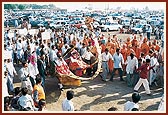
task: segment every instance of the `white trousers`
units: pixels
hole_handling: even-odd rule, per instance
[[[139,91],[138,90],[143,83],[144,89],[145,87],[146,94],[150,94],[151,92],[150,93],[149,83],[147,79],[143,79],[141,77],[135,86],[134,89],[135,91]]]

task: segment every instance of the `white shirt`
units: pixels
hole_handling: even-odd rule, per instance
[[[12,54],[11,56],[10,51],[6,50],[4,50],[4,59],[10,59],[8,58],[12,59]]]
[[[139,105],[133,102],[127,101],[124,105],[124,111],[130,111],[134,108],[135,108],[139,109]]]
[[[14,47],[13,49],[12,45],[8,45],[10,46],[7,46],[7,49],[10,55],[11,60],[12,59],[13,51]]]
[[[87,59],[85,60],[90,60],[92,56],[93,57],[94,56],[91,52],[85,51],[83,55],[82,54],[82,58]]]
[[[63,54],[67,51],[69,47],[67,43],[66,46],[67,44],[67,48],[65,48],[65,45],[63,45],[62,50],[62,54]]]
[[[81,47],[82,49],[82,44],[81,46],[80,42],[77,42],[76,44],[76,48],[80,49]]]
[[[124,64],[124,61],[123,56],[120,52],[119,55],[116,53],[115,52],[113,56],[114,62],[114,68],[122,68],[122,65],[120,64]]]
[[[135,70],[135,66],[137,70],[138,66],[138,61],[136,57],[135,56],[132,60],[130,56],[128,56],[127,58],[126,65],[127,63],[126,70],[127,74],[133,74],[133,71]]]
[[[31,61],[28,65],[29,72],[31,77],[33,77],[35,79],[37,74],[39,74],[38,68],[37,67],[37,63],[34,64],[36,65],[31,64]]]
[[[2,86],[3,93],[4,95],[3,94],[4,97],[9,96],[7,84],[8,78],[10,76],[5,76],[3,80],[3,88]]]
[[[21,42],[24,50],[25,52],[27,49],[27,45],[28,47],[26,40],[25,40]]]
[[[29,74],[30,76],[29,72],[30,74],[29,68],[28,70],[28,66],[27,68],[21,68],[18,73],[18,75],[21,81],[21,87],[24,88],[22,87],[27,87],[30,91],[34,91],[33,90],[30,79],[28,79],[30,78],[26,76]],[[25,82],[25,80],[26,80],[26,81]]]
[[[29,74],[29,69],[27,68],[21,68],[18,73],[19,78],[22,80],[25,79],[23,78]]]
[[[73,102],[71,100],[67,100],[67,98],[65,99],[64,100],[62,104],[62,110],[65,111],[74,111],[74,109]]]
[[[18,42],[17,45],[17,51],[21,51],[23,47],[22,45],[23,44]]]
[[[150,66],[154,66],[154,64],[156,64],[154,68],[152,69],[156,70],[158,68],[156,67],[160,65],[159,64],[157,58],[153,57],[151,57]],[[151,71],[152,71],[152,70],[151,69]]]
[[[51,61],[55,61],[57,58],[56,51],[52,49],[51,51],[50,49],[50,53],[49,56]]]
[[[14,72],[16,75],[16,71],[14,67],[12,62],[6,64],[6,68],[7,68],[10,76],[13,77],[14,77]]]
[[[34,108],[34,103],[32,97],[30,95],[26,94],[25,96],[22,95],[18,100],[18,102],[22,107],[27,108],[25,107],[30,107],[32,111]]]
[[[108,51],[107,55],[104,51],[101,56],[102,56],[102,61],[109,61],[109,59],[112,59],[113,61],[113,57],[112,56]]]

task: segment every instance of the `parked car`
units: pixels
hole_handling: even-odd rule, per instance
[[[8,27],[14,27],[15,25],[15,21],[16,19],[12,19],[8,20],[6,20],[4,21],[4,25],[6,28],[8,24]],[[18,24],[19,26],[21,24],[20,19],[19,21],[17,18]]]
[[[131,19],[129,18],[122,18],[121,20],[121,24],[122,24],[124,28],[129,28],[130,26]]]
[[[124,16],[122,14],[118,13],[114,13],[112,16],[114,20],[123,18]]]
[[[63,21],[64,22],[61,21],[57,21],[59,22],[54,22],[50,23],[49,27],[52,28],[56,29],[60,29],[64,27],[67,23]]]
[[[78,29],[81,28],[86,28],[88,27],[84,24],[85,23],[72,21],[68,24],[71,26],[77,27]]]
[[[54,19],[55,21],[60,22],[67,22],[71,20],[67,17],[58,17]]]
[[[145,26],[145,25],[139,24],[135,26],[136,27],[131,28],[131,31],[136,34],[139,34],[143,32],[142,28]],[[149,25],[151,29],[152,29],[151,25],[147,24],[146,24],[146,29]]]
[[[35,28],[39,27],[38,24],[45,22],[42,20],[33,20],[35,21],[30,21],[31,27],[35,27]]]
[[[74,17],[70,20],[75,21],[75,23],[79,23],[79,22],[84,24],[85,20],[83,17]]]
[[[113,23],[108,22],[100,26],[102,31],[110,32],[108,31],[113,30],[120,30],[118,29],[123,28],[123,25],[118,24],[117,22],[113,22]]]
[[[157,15],[150,15],[146,20],[149,22],[153,20],[162,20],[160,19],[162,18]]]
[[[42,26],[48,29],[49,28],[51,23],[53,23],[53,21],[43,21],[45,22],[40,22],[38,25],[37,23],[38,27]]]

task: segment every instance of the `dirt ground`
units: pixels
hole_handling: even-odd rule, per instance
[[[80,111],[107,111],[111,106],[118,108],[118,111],[123,111],[124,109],[124,103],[127,101],[131,101],[131,96],[133,92],[133,88],[127,87],[126,82],[124,81],[120,81],[118,76],[114,76],[114,82],[109,81],[105,82],[101,80],[100,76],[97,76],[94,80],[82,81],[82,85],[77,87],[78,86],[64,86],[64,90],[62,91],[59,90],[57,84],[57,78],[55,77],[50,77],[46,78],[46,84],[45,88],[46,92],[46,100],[47,104],[46,106],[48,111],[62,111],[61,105],[66,96],[66,91],[71,90],[73,90],[75,95],[73,99],[72,100],[74,104],[75,108],[75,110]],[[163,93],[163,89],[155,86],[151,88],[152,95],[154,96],[147,96],[145,92],[143,87],[141,87],[139,91],[141,96],[141,99],[139,103],[140,109],[140,111],[157,111],[157,109],[159,105],[161,97]],[[20,84],[16,78],[15,81],[15,86],[19,86]]]
[[[86,81],[82,81],[82,85],[77,87],[75,86],[64,86],[64,90],[60,91],[58,88],[57,82],[57,78],[55,77],[47,77],[46,80],[45,90],[46,92],[46,100],[47,104],[46,106],[48,111],[57,112],[62,111],[61,105],[66,96],[66,91],[71,90],[73,90],[75,94],[74,98],[72,99],[76,111],[83,111],[81,112],[90,111],[88,112],[93,111],[93,112],[97,111],[101,112],[106,111],[111,107],[115,107],[118,108],[118,111],[123,111],[124,109],[124,103],[126,103],[126,101],[131,101],[131,96],[133,92],[133,88],[127,87],[127,86],[125,81],[120,81],[118,76],[114,76],[114,82],[109,81],[105,82],[101,80],[100,76],[97,76],[95,79]],[[140,109],[140,111],[157,111],[163,92],[164,92],[162,88],[154,86],[155,87],[151,87],[151,91],[153,95],[154,96],[147,96],[143,88],[142,85],[139,91],[141,96],[141,99],[139,103]],[[124,41],[123,37],[124,38],[126,38],[131,35],[129,34],[118,34],[118,38],[122,39]],[[14,82],[15,86],[20,86],[20,81],[19,83],[18,78],[15,78]],[[110,32],[111,34],[115,34],[114,32]],[[105,33],[106,35],[107,37],[107,33]],[[109,78],[110,76],[106,77]]]

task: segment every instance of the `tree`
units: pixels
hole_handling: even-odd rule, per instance
[[[15,9],[16,7],[16,5],[14,4],[4,4],[4,9],[6,9],[10,10],[11,9]]]
[[[19,4],[18,7],[18,9],[23,10],[25,9],[26,5],[22,4]]]

